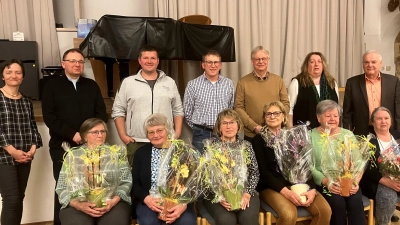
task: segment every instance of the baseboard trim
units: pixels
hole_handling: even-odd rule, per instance
[[[30,223],[20,224],[23,225],[53,225],[53,221],[44,221],[46,222],[40,222]]]

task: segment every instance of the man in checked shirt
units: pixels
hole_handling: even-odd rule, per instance
[[[202,153],[204,148],[203,141],[205,139],[210,139],[213,135],[213,129],[218,113],[227,108],[233,108],[234,98],[234,86],[233,81],[220,75],[219,73],[222,65],[221,62],[221,57],[217,51],[213,50],[209,50],[202,58],[202,68],[204,69],[204,73],[197,78],[188,82],[184,96],[184,113],[186,121],[193,131],[192,145]]]

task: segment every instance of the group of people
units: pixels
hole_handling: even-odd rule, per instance
[[[248,142],[246,151],[249,157],[247,180],[242,197],[242,210],[231,211],[229,202],[214,203],[207,198],[203,200],[206,208],[218,224],[257,224],[260,201],[266,202],[279,214],[277,224],[295,224],[297,216],[296,206],[303,206],[312,216],[312,224],[345,225],[348,219],[349,224],[366,224],[362,201],[362,194],[376,200],[376,220],[378,224],[388,224],[393,214],[400,189],[400,183],[382,176],[371,161],[359,185],[353,186],[348,197],[339,196],[341,188],[330,182],[321,169],[320,160],[322,147],[320,140],[322,135],[330,135],[340,140],[346,135],[376,133],[376,138],[371,141],[377,146],[376,157],[389,146],[392,141],[400,137],[397,131],[400,127],[400,83],[398,78],[380,72],[382,58],[377,51],[367,51],[363,57],[364,73],[348,79],[345,91],[343,110],[339,105],[338,85],[329,71],[326,60],[321,52],[312,52],[307,55],[302,65],[300,74],[293,78],[287,90],[281,77],[268,71],[269,53],[263,46],[257,46],[251,53],[251,60],[254,70],[240,79],[235,87],[233,81],[219,74],[223,63],[218,52],[211,50],[204,54],[202,61],[203,74],[187,84],[182,102],[174,80],[158,69],[159,59],[157,49],[153,46],[148,45],[141,47],[138,60],[142,70],[123,80],[116,94],[111,115],[120,138],[126,146],[127,160],[120,151],[119,178],[119,186],[103,208],[88,202],[81,202],[72,198],[68,191],[67,171],[63,162],[65,152],[61,143],[67,142],[73,150],[68,153],[78,157],[94,146],[106,146],[107,126],[106,108],[96,81],[81,76],[84,69],[84,55],[77,49],[70,49],[63,54],[62,63],[66,76],[52,79],[45,86],[42,96],[43,119],[50,132],[49,146],[56,186],[54,198],[54,224],[130,224],[130,204],[135,205],[137,217],[141,225],[162,223],[157,217],[162,208],[160,201],[149,192],[156,184],[157,170],[162,152],[168,139],[180,137],[184,118],[193,131],[192,145],[201,152],[205,150],[203,140],[208,139],[228,145],[238,143]],[[20,224],[22,213],[22,204],[29,175],[31,162],[37,149],[43,145],[34,119],[32,102],[18,91],[24,76],[23,65],[17,60],[3,62],[0,68],[4,85],[0,90],[0,181],[0,193],[3,199],[1,224]],[[290,184],[279,171],[272,143],[279,130],[301,123],[309,125],[316,165],[308,182],[310,189],[303,194],[308,199],[304,202],[289,188]],[[196,217],[193,204],[175,206],[171,209],[166,222],[173,224],[196,224]],[[245,139],[238,137],[243,130]]]

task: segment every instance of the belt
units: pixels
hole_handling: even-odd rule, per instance
[[[213,128],[210,128],[206,126],[201,125],[193,124],[194,126],[205,130],[212,131],[213,131]]]

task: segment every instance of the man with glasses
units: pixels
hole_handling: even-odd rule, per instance
[[[112,110],[112,115],[120,138],[127,146],[127,154],[130,165],[132,165],[134,154],[138,148],[150,142],[146,136],[146,132],[143,127],[146,118],[155,113],[162,113],[174,124],[175,134],[175,138],[179,138],[181,134],[183,119],[183,109],[181,99],[175,81],[169,77],[162,71],[157,69],[159,62],[157,49],[153,46],[149,45],[144,45],[139,51],[139,56],[138,61],[142,69],[136,75],[130,76],[124,79],[116,95]]]
[[[283,80],[280,76],[273,74],[268,71],[268,64],[270,59],[269,52],[262,46],[256,46],[251,53],[251,61],[254,69],[253,72],[241,78],[238,82],[236,88],[234,108],[238,113],[244,125],[244,139],[250,142],[255,135],[259,133],[262,127],[263,119],[262,117],[264,104],[274,101],[278,101],[282,102],[288,113],[289,109],[289,100],[285,84]]]
[[[45,86],[42,95],[42,108],[44,121],[50,132],[50,139],[49,143],[50,155],[53,162],[53,175],[57,183],[63,160],[63,156],[65,152],[61,146],[62,142],[67,142],[72,147],[78,146],[84,142],[80,136],[79,129],[82,123],[89,118],[99,118],[106,122],[107,121],[106,108],[99,87],[95,81],[81,76],[84,70],[84,57],[82,53],[79,49],[69,49],[63,55],[62,65],[65,71],[65,76],[55,78],[48,81]],[[59,202],[57,194],[54,195],[54,225],[62,224],[59,220],[59,213],[61,206]]]
[[[209,50],[202,58],[202,68],[204,69],[204,73],[197,78],[188,82],[184,96],[184,112],[186,121],[193,131],[192,145],[202,152],[204,147],[203,142],[204,139],[210,139],[213,135],[212,133],[215,122],[219,113],[226,108],[233,108],[234,96],[234,88],[233,81],[220,75],[219,73],[222,65],[221,62],[221,58],[218,52],[214,50]]]

